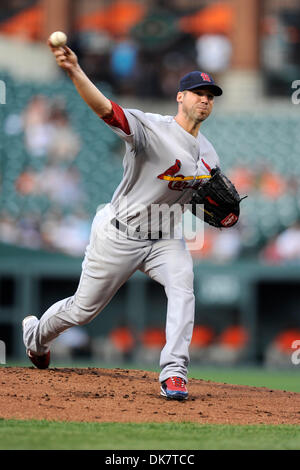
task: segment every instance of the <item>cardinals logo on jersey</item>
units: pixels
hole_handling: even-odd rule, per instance
[[[170,167],[163,173],[157,176],[158,179],[169,181],[168,187],[173,190],[182,191],[186,189],[196,189],[202,184],[202,180],[205,179],[210,178],[210,175],[189,176],[185,176],[177,173],[180,171],[182,165],[180,160],[176,159],[175,164]],[[208,165],[202,158],[202,162],[209,171],[212,169]]]

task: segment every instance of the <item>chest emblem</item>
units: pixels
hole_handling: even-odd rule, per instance
[[[180,160],[176,159],[175,163],[164,172],[156,177],[159,179],[169,181],[168,185],[169,189],[180,191],[187,189],[196,189],[202,184],[202,180],[210,178],[210,175],[189,176],[185,176],[182,174],[178,174],[180,170],[182,165]],[[203,161],[206,167],[207,164]]]

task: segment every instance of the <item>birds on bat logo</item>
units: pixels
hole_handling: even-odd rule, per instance
[[[157,176],[158,179],[169,181],[168,185],[169,189],[178,191],[182,191],[186,189],[192,189],[197,190],[202,183],[204,179],[210,178],[210,175],[188,176],[184,176],[183,174],[179,174],[182,164],[180,160],[176,159],[174,164],[170,167],[164,172]],[[209,165],[202,159],[203,163],[210,172]]]

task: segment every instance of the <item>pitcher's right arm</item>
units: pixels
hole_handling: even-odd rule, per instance
[[[113,109],[111,101],[96,87],[81,68],[76,55],[68,46],[60,47],[53,47],[48,39],[48,45],[55,57],[57,64],[66,71],[73,82],[79,94],[93,111],[101,118],[106,118],[112,115]]]

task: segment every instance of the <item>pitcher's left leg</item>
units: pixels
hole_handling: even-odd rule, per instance
[[[161,353],[160,361],[161,373],[159,379],[161,383],[171,377],[181,377],[186,382],[188,381],[187,376],[189,361],[189,347],[193,332],[195,308],[195,301],[193,285],[194,276],[193,271],[193,263],[190,253],[182,240],[160,240],[154,244],[152,250],[146,258],[143,271],[164,286],[168,301],[166,324],[166,343]]]

